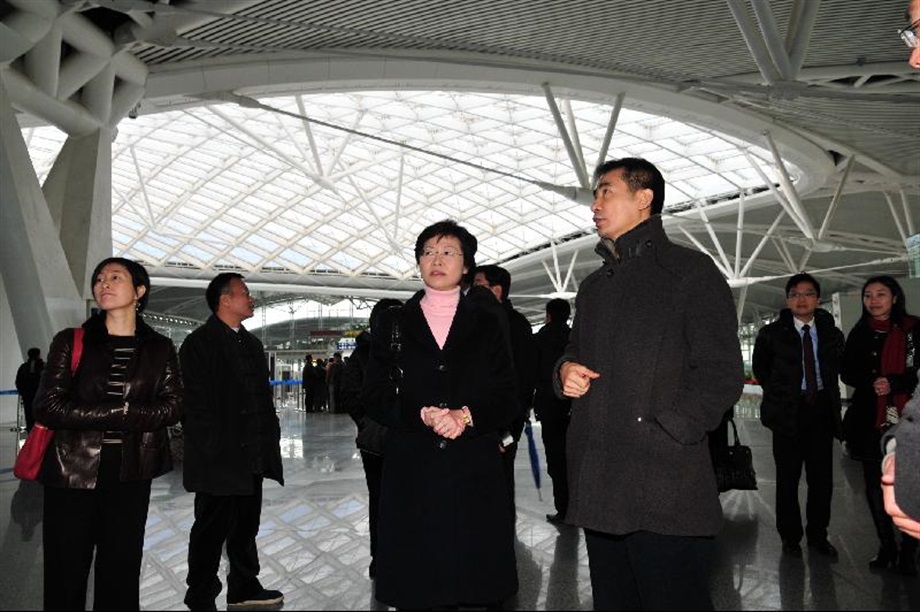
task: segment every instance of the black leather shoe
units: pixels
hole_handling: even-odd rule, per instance
[[[798,542],[788,541],[784,541],[782,546],[782,550],[783,554],[790,556],[797,557],[802,557],[802,548]]]
[[[809,548],[814,550],[822,555],[835,558],[838,557],[838,552],[834,546],[829,543],[826,539],[808,543]]]

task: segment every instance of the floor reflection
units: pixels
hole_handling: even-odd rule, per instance
[[[860,467],[838,448],[830,539],[841,553],[836,564],[805,551],[802,558],[784,557],[774,523],[775,482],[769,435],[756,418],[756,403],[746,402],[736,418],[742,441],[752,447],[759,486],[757,491],[732,491],[721,495],[725,526],[717,539],[711,586],[716,609],[746,610],[855,609],[920,610],[920,582],[888,572],[871,573],[866,566],[878,546],[863,495]],[[266,485],[262,527],[259,536],[264,585],[284,591],[287,609],[385,610],[373,597],[373,582],[368,577],[369,554],[366,492],[360,459],[354,448],[354,428],[347,415],[311,414],[288,408],[280,412],[286,486]],[[543,475],[542,499],[533,483],[527,453],[518,453],[516,543],[520,588],[516,597],[505,603],[505,610],[587,610],[592,602],[584,538],[576,527],[549,525],[544,514],[553,511],[551,481]],[[15,445],[11,433],[0,454],[0,528],[4,529],[0,559],[0,609],[41,610],[41,526],[43,489],[39,484],[15,480],[10,471]],[[154,481],[147,532],[141,598],[144,609],[181,610],[185,586],[187,541],[193,518],[193,496],[184,491],[179,471]],[[226,607],[223,594],[217,604]],[[541,445],[540,460],[546,468]]]

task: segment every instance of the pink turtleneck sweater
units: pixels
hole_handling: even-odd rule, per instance
[[[424,287],[425,295],[420,302],[422,311],[439,348],[443,349],[459,302],[460,294],[460,287],[445,291],[436,290],[426,286]]]

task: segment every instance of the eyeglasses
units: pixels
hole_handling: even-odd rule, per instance
[[[802,292],[791,292],[786,296],[790,299],[807,298],[813,298],[817,296],[817,293],[814,291],[806,291]]]
[[[446,249],[442,251],[438,251],[437,249],[427,248],[421,252],[421,257],[425,259],[432,259],[439,256],[447,260],[452,260],[455,258],[464,256],[462,252],[454,249]]]
[[[909,48],[916,48],[918,45],[918,38],[916,31],[920,26],[920,19],[917,19],[906,27],[898,31],[898,33],[901,38]]]

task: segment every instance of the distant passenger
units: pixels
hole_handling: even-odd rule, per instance
[[[833,484],[833,458],[834,438],[842,438],[840,389],[838,380],[844,344],[844,334],[836,327],[833,315],[819,307],[821,291],[818,281],[807,273],[791,276],[786,283],[786,308],[779,313],[779,319],[759,329],[753,353],[753,371],[762,388],[761,422],[773,432],[773,454],[776,465],[776,522],[784,555],[802,556],[800,540],[805,533],[809,547],[826,556],[837,557],[837,550],[828,540]],[[803,531],[798,491],[803,465],[807,476],[806,527]]]
[[[568,487],[566,453],[566,436],[570,418],[571,400],[557,397],[553,387],[554,366],[564,352],[568,342],[571,329],[568,324],[571,308],[567,300],[556,298],[546,303],[545,325],[535,334],[536,354],[536,368],[534,406],[536,418],[540,421],[548,471],[552,481],[555,513],[546,515],[548,521],[556,524],[565,522],[568,500]]]
[[[501,447],[503,455],[503,463],[510,494],[510,499],[513,509],[515,496],[514,464],[519,441],[530,412],[533,399],[536,356],[531,325],[525,316],[514,308],[510,299],[511,275],[505,268],[495,265],[486,265],[475,268],[474,285],[484,287],[490,290],[500,305],[508,324],[508,332],[515,375],[516,415],[507,432],[504,432]]]
[[[44,363],[41,357],[40,349],[32,347],[27,351],[27,360],[18,367],[15,382],[16,389],[22,401],[26,431],[31,431],[34,423],[33,408],[33,401],[38,388]]]

